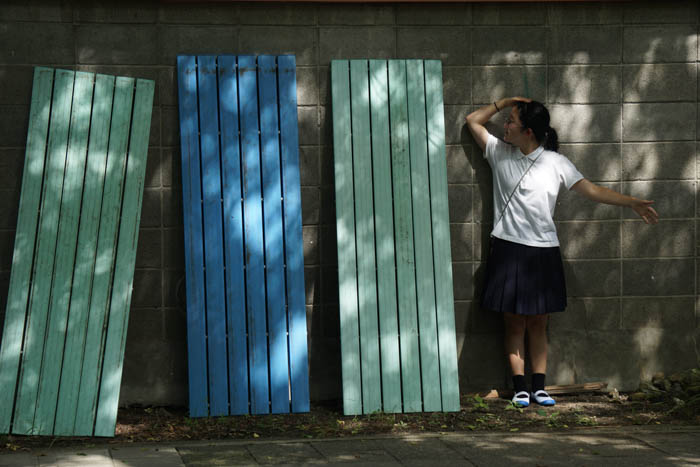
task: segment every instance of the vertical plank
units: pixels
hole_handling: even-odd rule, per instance
[[[281,198],[282,194],[280,164],[279,130],[277,90],[277,70],[274,56],[258,56],[258,83],[260,118],[260,133],[262,164],[262,175],[264,206],[264,232],[269,351],[271,413],[286,413],[290,412],[286,307],[284,265],[284,251]]]
[[[147,153],[154,93],[154,81],[138,79],[136,84],[133,113],[123,199],[112,294],[106,338],[103,366],[95,427],[95,436],[114,436],[124,353],[138,237],[138,232],[143,194]]]
[[[37,399],[50,296],[49,292],[53,277],[54,264],[61,196],[63,185],[74,78],[74,72],[65,70],[57,70],[55,75],[53,101],[47,153],[48,158],[42,196],[41,211],[32,283],[27,326],[13,426],[13,434],[34,434],[33,425]]]
[[[74,435],[89,436],[93,433],[102,360],[104,353],[104,324],[106,320],[113,275],[113,269],[121,204],[122,193],[132,107],[134,82],[133,78],[118,77],[115,81],[109,136],[101,214],[97,242],[97,252],[90,298],[86,338],[85,343],[86,352],[82,364],[78,402],[74,431]]]
[[[221,252],[223,248],[220,161],[216,56],[198,56],[197,60],[198,64],[198,84],[201,163],[202,177],[202,211],[204,230],[204,255],[208,370],[209,396],[209,414],[213,416],[228,414],[228,399],[226,341],[226,315],[224,291],[224,266]]]
[[[97,74],[95,81],[94,100],[87,158],[87,166],[80,218],[80,228],[66,335],[66,346],[63,360],[64,364],[59,392],[54,435],[73,435],[80,387],[80,377],[84,354],[94,352],[95,348],[85,348],[91,285],[92,286],[102,202],[114,87],[114,77]]]
[[[370,121],[368,64],[366,60],[351,60],[350,65],[353,167],[355,198],[355,209],[359,314],[361,372],[362,378],[363,413],[371,413],[381,409],[381,393],[377,313],[375,248],[374,241],[374,214],[372,190],[372,155],[370,137]]]
[[[290,374],[292,405],[292,412],[305,412],[309,410],[308,361],[303,258],[302,226],[301,221],[300,171],[299,163],[296,68],[294,56],[279,56],[278,61],[278,75],[280,118],[280,132],[284,207],[283,211],[284,221],[287,295],[288,310]]]
[[[439,362],[438,358],[434,283],[430,207],[430,192],[427,157],[427,139],[423,64],[421,60],[406,60],[407,74],[409,134],[414,231],[416,276],[418,304],[418,316],[421,364],[421,374],[423,393],[423,411],[435,411],[441,409]]]
[[[180,133],[181,143],[184,227],[187,307],[187,337],[189,380],[189,413],[191,417],[205,416],[208,412],[208,399],[206,350],[204,286],[204,254],[202,240],[202,220],[200,162],[197,92],[196,64],[194,56],[178,56],[178,78]]]
[[[360,368],[359,326],[357,287],[357,273],[355,243],[355,232],[352,149],[350,111],[350,95],[349,62],[342,60],[331,60],[334,166],[335,180],[338,257],[339,291],[343,398],[344,414],[349,415],[362,413],[362,388]]]
[[[20,201],[13,256],[0,354],[0,434],[9,432],[16,389],[26,314],[30,279],[32,271],[31,259],[34,255],[34,251],[46,151],[46,141],[48,133],[54,70],[49,68],[35,67],[34,72],[31,105]]]
[[[439,348],[442,409],[446,411],[460,411],[454,312],[451,250],[450,243],[448,196],[445,145],[445,131],[444,124],[441,62],[437,60],[426,60],[424,64],[425,72],[426,104],[430,190],[436,297],[438,342]]]
[[[238,89],[235,56],[219,56],[218,61],[222,167],[224,213],[224,255],[226,271],[226,289],[229,379],[230,414],[249,414],[248,401],[248,364],[246,330],[244,261],[243,254],[243,226],[239,138]]]
[[[244,201],[244,219],[248,323],[249,343],[249,359],[251,412],[255,414],[269,413],[268,359],[267,346],[267,326],[265,308],[265,291],[262,199],[260,165],[260,156],[256,67],[255,56],[240,56],[238,60],[238,74],[240,105],[240,117],[243,185]]]
[[[42,435],[52,434],[54,425],[68,319],[68,311],[75,259],[88,141],[94,84],[94,73],[77,72],[75,76],[70,125],[70,133],[66,159],[65,172],[61,201],[56,251],[53,275],[54,279],[51,287],[47,329],[42,362],[33,432]]]
[[[381,360],[383,412],[401,412],[401,390],[396,291],[393,212],[392,205],[391,153],[389,126],[389,116],[388,75],[387,62],[383,60],[370,60],[370,91],[373,181],[375,212],[378,306]]]
[[[413,232],[413,218],[411,202],[411,171],[409,149],[409,136],[405,61],[392,59],[389,63],[389,79],[392,173],[394,197],[395,246],[396,252],[397,296],[399,315],[400,345],[403,397],[403,412],[411,412],[422,411],[421,396],[416,293],[416,286]]]

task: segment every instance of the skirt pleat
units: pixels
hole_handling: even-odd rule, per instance
[[[533,315],[565,311],[567,303],[563,266],[559,247],[534,247],[493,238],[491,252],[487,261],[485,285],[482,294],[482,307],[490,310],[525,315]]]

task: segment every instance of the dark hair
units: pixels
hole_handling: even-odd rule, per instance
[[[550,116],[548,111],[542,103],[535,101],[527,102],[519,101],[516,103],[520,120],[524,129],[530,128],[533,132],[536,140],[543,145],[546,150],[558,151],[558,136],[556,132],[550,125]]]

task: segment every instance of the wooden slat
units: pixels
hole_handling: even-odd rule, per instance
[[[421,412],[420,358],[418,343],[418,330],[414,249],[413,217],[411,203],[411,171],[409,155],[409,138],[406,75],[406,66],[404,61],[389,61],[389,74],[392,174],[394,199],[395,244],[397,276],[397,297],[399,317],[403,402],[403,412]]]
[[[451,249],[450,242],[448,195],[442,86],[442,74],[441,61],[428,59],[424,63],[425,73],[426,105],[430,183],[432,229],[434,262],[438,341],[440,361],[440,374],[442,407],[442,411],[460,411],[455,328]]]
[[[262,196],[260,165],[259,124],[256,70],[256,59],[251,56],[241,56],[238,60],[238,73],[240,108],[241,151],[243,174],[245,247],[246,269],[249,346],[249,361],[251,412],[255,414],[269,413],[268,359],[267,344],[267,323],[265,310],[264,263]]]
[[[382,378],[382,396],[383,410],[387,412],[401,412],[401,388],[396,291],[393,210],[392,206],[391,149],[389,126],[389,114],[388,73],[387,62],[383,60],[369,60],[370,90],[373,180],[375,214],[378,304]]]
[[[363,413],[370,413],[381,410],[381,392],[377,312],[375,247],[374,242],[374,212],[372,191],[372,156],[370,136],[370,122],[368,65],[366,60],[352,60],[350,64],[353,168],[355,199],[355,210],[360,341],[363,406]]]
[[[264,229],[267,307],[269,340],[270,392],[272,413],[287,413],[290,409],[288,376],[289,378],[284,265],[284,249],[280,160],[277,90],[277,70],[274,56],[258,56],[258,82],[260,117],[260,132],[262,163],[262,175],[264,206]]]
[[[5,314],[2,344],[0,351],[0,433],[9,433],[18,374],[29,291],[28,285],[32,272],[32,261],[27,259],[33,257],[41,196],[42,178],[44,167],[54,73],[53,69],[36,67],[34,72],[30,114],[20,201],[11,273]]]
[[[341,348],[342,362],[343,405],[345,414],[362,414],[362,393],[360,367],[359,329],[357,284],[357,272],[355,242],[355,229],[351,127],[349,61],[335,60],[331,62],[332,89],[333,135],[336,205],[336,230],[338,249],[338,262]]]
[[[283,185],[286,274],[289,333],[290,385],[293,412],[309,412],[308,358],[304,279],[299,157],[297,104],[296,93],[296,69],[294,56],[279,56],[278,61],[278,72],[281,156]]]
[[[228,415],[227,357],[226,352],[226,313],[223,257],[221,253],[223,249],[220,159],[216,58],[212,56],[198,56],[198,79],[200,146],[203,203],[202,207],[204,248],[206,315],[208,379],[209,389],[209,415]]]
[[[50,297],[49,292],[52,285],[61,196],[63,185],[74,78],[74,73],[66,70],[57,70],[55,76],[53,100],[47,152],[47,164],[43,191],[34,269],[32,280],[28,320],[19,381],[12,432],[16,434],[36,434],[33,428],[41,368]]]
[[[132,107],[134,82],[133,78],[117,77],[115,81],[109,141],[107,156],[101,214],[98,233],[94,275],[91,292],[85,346],[86,350],[82,364],[78,406],[75,422],[74,434],[82,436],[93,435],[102,360],[104,353],[104,326],[108,311],[120,214]]]
[[[418,301],[418,320],[420,336],[421,376],[423,392],[423,411],[435,411],[441,409],[440,381],[436,323],[434,275],[433,271],[431,219],[430,206],[430,189],[428,175],[427,150],[427,133],[426,124],[423,64],[421,60],[406,60],[407,74],[409,135],[415,252],[416,278]]]
[[[184,222],[187,313],[187,336],[189,379],[189,413],[191,417],[205,416],[208,412],[208,396],[206,354],[204,282],[204,255],[202,239],[202,224],[200,158],[198,130],[198,118],[196,65],[195,56],[178,56],[178,77],[180,132],[182,157],[183,208]]]
[[[115,266],[113,287],[105,345],[105,350],[95,426],[95,436],[113,436],[115,429],[123,362],[138,237],[138,232],[143,194],[147,153],[154,92],[154,81],[138,79],[136,84],[128,158],[124,187],[124,193]]]
[[[70,132],[61,202],[52,287],[50,293],[50,299],[46,338],[39,382],[39,388],[33,432],[44,436],[53,433],[66,333],[70,295],[76,251],[89,131],[92,107],[92,97],[94,86],[94,73],[77,72],[75,77],[70,126]]]
[[[94,102],[91,120],[85,186],[82,196],[82,204],[75,269],[72,287],[64,355],[54,434],[59,435],[70,435],[74,433],[82,366],[85,353],[94,353],[95,347],[85,348],[90,298],[97,248],[98,231],[100,222],[109,136],[114,90],[114,77],[97,74],[95,81]]]
[[[219,56],[218,61],[222,167],[224,213],[224,255],[226,266],[226,288],[228,349],[230,414],[249,414],[248,399],[248,364],[246,330],[245,278],[243,248],[243,217],[242,210],[240,157],[238,127],[238,91],[235,56]]]

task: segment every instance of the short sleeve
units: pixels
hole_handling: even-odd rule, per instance
[[[579,181],[585,177],[580,173],[572,162],[566,157],[562,155],[558,155],[560,156],[559,164],[559,168],[561,176],[561,182],[565,185],[567,189],[571,189],[571,187]]]
[[[499,150],[499,146],[505,143],[491,134],[489,133],[485,147],[484,154],[484,158],[491,163],[493,161],[496,159],[496,155]]]

